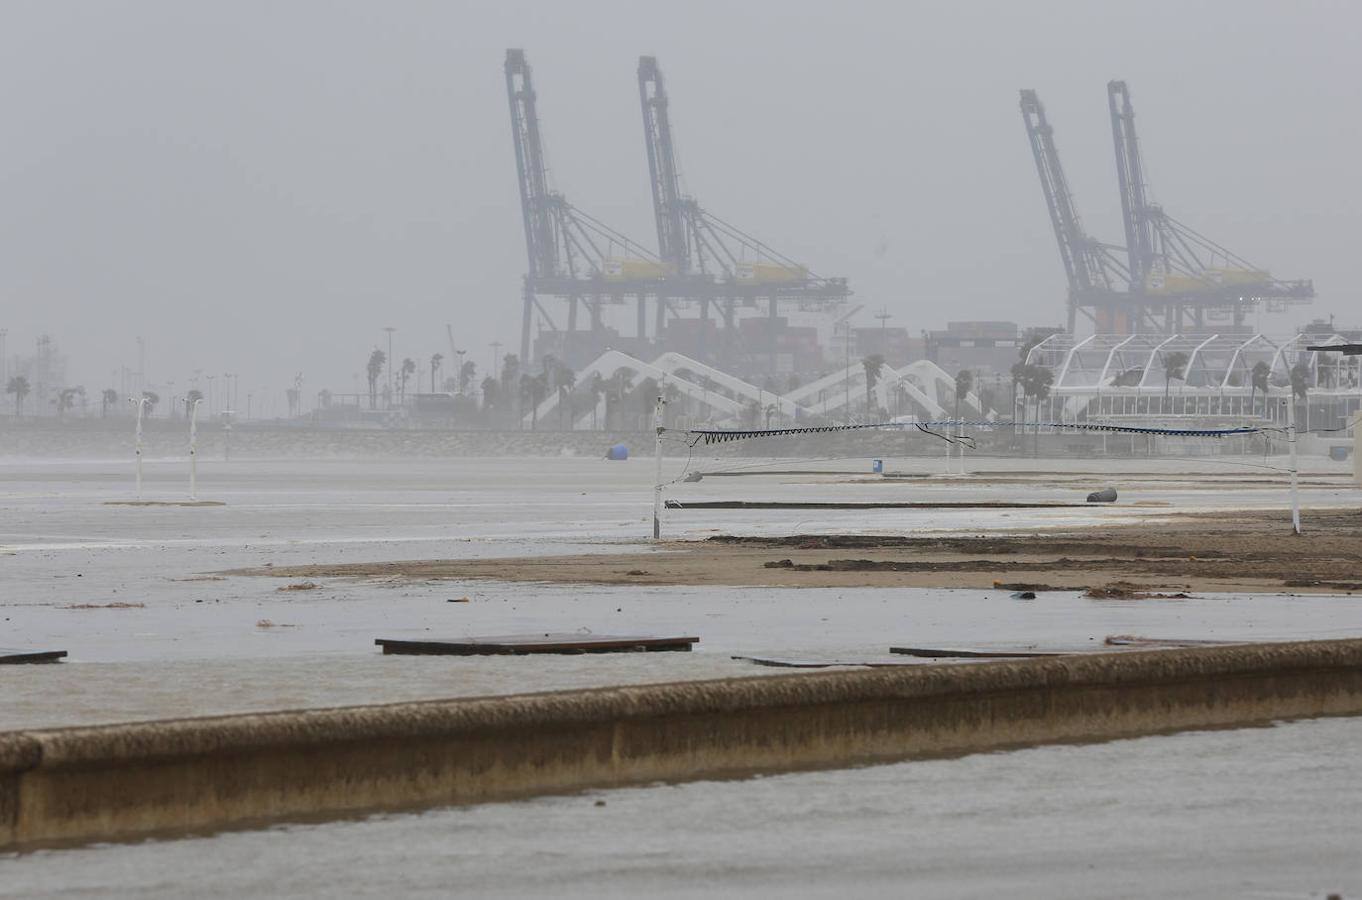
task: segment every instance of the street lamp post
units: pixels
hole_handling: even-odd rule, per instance
[[[388,326],[383,329],[388,334],[388,354],[387,358],[388,370],[388,406],[391,407],[393,392],[393,351],[392,336],[395,331],[395,327]]]
[[[140,501],[142,496],[143,468],[142,464],[143,454],[143,414],[149,402],[145,396],[137,398],[128,398],[129,402],[135,405],[136,409],[135,451],[136,481],[136,499]]]

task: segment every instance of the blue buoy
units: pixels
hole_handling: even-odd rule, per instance
[[[624,444],[616,444],[609,448],[606,455],[606,459],[611,460],[627,460],[629,455],[628,447]]]

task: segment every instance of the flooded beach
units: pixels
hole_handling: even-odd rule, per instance
[[[115,506],[129,494],[125,466],[92,462],[0,467],[5,643],[66,649],[71,656],[58,666],[0,668],[0,723],[27,728],[701,679],[766,676],[779,671],[734,658],[885,659],[891,645],[1097,648],[1111,634],[1239,641],[1352,637],[1362,633],[1362,595],[1201,591],[1168,599],[1091,599],[1078,590],[1043,592],[1026,601],[996,589],[556,584],[456,578],[284,577],[226,574],[243,568],[607,554],[648,563],[649,465],[578,459],[513,459],[407,463],[247,461],[207,466],[201,494],[223,507]],[[1305,898],[1359,876],[1343,835],[1355,801],[1338,787],[1362,781],[1348,748],[1358,737],[1356,720],[1342,718],[1236,731],[1198,733],[727,782],[636,788],[334,823],[2,857],[0,896],[174,896],[191,884],[210,897],[272,890],[300,896],[390,891],[438,894],[452,879],[481,895],[509,896],[556,887],[566,895],[691,894],[700,883],[770,895],[831,896],[850,867],[867,896],[894,895],[907,883],[940,896],[970,896],[1010,887],[1019,896],[1083,896],[1094,866],[1108,873],[1107,891],[1195,896],[1222,889]],[[665,527],[672,539],[846,530],[906,536],[1008,534],[1022,524],[1007,510],[975,508],[826,512],[668,511]],[[1006,487],[933,473],[937,461],[903,460],[891,464],[924,477],[887,486],[836,473],[715,478],[668,489],[679,497],[821,496],[847,502],[885,493],[939,501],[1007,496],[1052,502],[1070,501],[1078,488],[1054,478],[1015,475]],[[1112,463],[1082,481],[1120,484],[1120,504],[1028,511],[1027,525],[1051,532],[1086,524],[1109,527],[1192,511],[1281,509],[1280,484],[1200,485],[1182,462],[1165,476],[1126,476]],[[701,640],[692,653],[519,657],[384,657],[373,640],[538,632],[694,634]],[[1323,471],[1306,493],[1306,513],[1355,506],[1360,492]],[[176,497],[179,462],[151,462],[146,498]],[[1208,875],[1204,853],[1220,853],[1237,881]],[[1211,850],[1186,853],[1187,834],[1206,836]],[[95,872],[124,871],[114,891]],[[996,461],[990,468],[1024,470],[1023,461]],[[529,862],[507,874],[520,846]],[[589,818],[590,846],[576,837]]]

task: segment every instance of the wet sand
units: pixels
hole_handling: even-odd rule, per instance
[[[1113,595],[1160,591],[1220,591],[1362,593],[1362,511],[1332,509],[1308,511],[1305,534],[1294,535],[1285,512],[1260,510],[1172,513],[1125,524],[951,536],[799,535],[772,537],[720,535],[705,540],[666,542],[650,553],[632,553],[326,564],[236,570],[230,574],[301,578],[338,578],[400,582],[479,579],[567,584],[722,586],[987,588],[1003,586],[1018,590],[1092,589]]]

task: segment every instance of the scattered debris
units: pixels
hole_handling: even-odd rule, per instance
[[[690,651],[699,638],[691,636],[672,636],[586,635],[578,633],[543,633],[537,634],[461,638],[453,640],[416,640],[375,639],[375,644],[382,647],[385,654],[446,655],[511,655],[545,653],[564,654],[615,652]]]
[[[1107,599],[1130,600],[1155,599],[1190,599],[1190,595],[1184,592],[1166,593],[1149,590],[1146,586],[1137,585],[1129,582],[1113,582],[1103,586],[1094,586],[1086,589],[1084,596],[1091,599]]]
[[[288,584],[277,588],[276,590],[281,592],[300,591],[308,591],[318,589],[319,585],[317,583],[309,581]]]
[[[640,569],[634,569],[627,571],[626,575],[633,576],[646,576],[650,574],[648,571]]]
[[[445,602],[454,603],[467,603],[471,602],[471,598],[467,596],[463,596],[456,598],[450,598]]]
[[[927,658],[1018,658],[1051,657],[1070,655],[1073,651],[1052,650],[1046,651],[1027,649],[1008,650],[1004,649],[970,648],[934,648],[890,647],[891,653]]]
[[[1041,592],[1075,590],[1081,588],[1063,587],[1040,583],[1008,582],[993,581],[994,589],[1033,594]]]
[[[1033,591],[1028,590],[1024,591],[1018,591],[1014,592],[1010,595],[1012,599],[1025,600],[1032,600],[1036,599],[1036,593]]]
[[[755,501],[733,500],[711,501],[681,501],[668,499],[664,505],[669,509],[845,509],[849,510],[872,509],[1033,509],[1074,508],[1083,504],[1059,502],[959,501],[875,502],[793,501]]]
[[[193,501],[125,500],[117,500],[113,501],[104,501],[103,505],[143,507],[213,507],[226,505],[224,501],[201,500]]]
[[[908,660],[869,661],[861,660],[807,660],[783,658],[747,656],[734,655],[730,659],[751,662],[758,665],[772,667],[803,668],[856,667],[901,667],[921,664]]]
[[[1132,635],[1110,635],[1105,638],[1104,643],[1109,646],[1130,646],[1155,648],[1160,647],[1177,647],[1220,646],[1241,643],[1234,641],[1203,639],[1186,639],[1172,638],[1166,639],[1154,638]]]
[[[1117,499],[1117,491],[1113,488],[1108,488],[1089,493],[1086,498],[1088,503],[1114,503]]]
[[[778,568],[793,568],[794,564],[792,560],[787,558],[775,561],[771,561],[764,563],[764,568],[769,568],[773,569]]]
[[[682,480],[686,483],[693,483],[700,482],[704,477],[702,473],[698,472],[691,472],[686,474]]]
[[[261,619],[256,622],[256,627],[260,629],[283,628],[295,628],[299,626],[294,624],[276,623],[269,619]]]
[[[55,663],[67,656],[67,651],[60,650],[52,651],[40,651],[21,649],[10,649],[0,648],[0,664],[30,664]]]
[[[131,602],[116,601],[105,604],[85,603],[67,605],[61,608],[68,609],[78,610],[101,609],[138,609],[145,608],[145,603],[141,602]]]
[[[1288,579],[1283,581],[1284,587],[1321,587],[1333,590],[1352,591],[1362,591],[1362,582],[1335,581],[1314,579]]]

